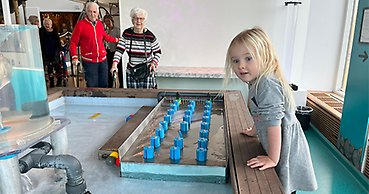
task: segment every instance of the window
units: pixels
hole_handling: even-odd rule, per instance
[[[340,66],[339,66],[338,70],[338,74],[337,78],[336,91],[340,96],[344,96],[344,95],[346,88],[348,74],[350,63],[352,46],[353,42],[355,27],[357,12],[358,4],[358,0],[352,0],[348,2],[346,20],[345,30],[343,38],[343,46],[341,52]]]

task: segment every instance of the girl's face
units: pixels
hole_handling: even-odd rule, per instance
[[[238,77],[240,79],[244,82],[249,82],[254,80],[258,77],[259,73],[259,69],[257,65],[255,60],[251,57],[251,52],[246,49],[247,48],[242,45],[243,44],[237,43],[231,48],[230,52],[231,64],[233,70]]]

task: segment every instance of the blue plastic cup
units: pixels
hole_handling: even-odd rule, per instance
[[[186,133],[188,132],[189,128],[189,123],[185,121],[184,121],[180,123],[180,131]]]
[[[203,148],[207,149],[208,145],[208,139],[206,138],[198,138],[198,148]]]
[[[173,160],[179,160],[180,158],[180,148],[173,146],[171,147],[170,148],[170,159]]]
[[[196,160],[200,162],[203,162],[207,160],[207,149],[203,148],[197,148],[196,153]]]
[[[208,116],[203,116],[202,118],[202,122],[205,122],[210,123],[210,117]]]
[[[154,158],[154,147],[152,146],[145,146],[144,149],[144,153],[143,157],[146,159],[150,159]]]
[[[171,105],[170,103],[170,109],[173,109],[175,113],[178,109],[178,108],[176,104],[172,103]]]
[[[156,128],[156,136],[159,136],[162,140],[165,136],[165,130],[162,128]]]
[[[204,138],[209,139],[209,131],[204,129],[201,129],[200,132],[200,136],[199,134],[200,138]]]
[[[159,148],[160,146],[160,137],[158,136],[151,136],[150,139],[150,146],[154,147],[155,148]]]
[[[165,120],[168,124],[168,126],[170,126],[172,122],[172,116],[167,114],[165,115],[164,116],[164,122]]]
[[[191,123],[191,116],[187,115],[186,114],[183,118],[183,121],[187,122],[190,126]]]
[[[201,128],[199,129],[203,129],[208,130],[210,129],[210,126],[208,122],[201,122]]]
[[[174,140],[174,146],[179,148],[182,149],[184,148],[184,142],[183,138],[179,137],[175,137]]]
[[[187,109],[186,111],[185,109],[185,115],[188,115],[192,117],[192,111]]]
[[[166,121],[160,121],[160,127],[164,129],[165,132],[169,131],[168,130],[168,122]]]

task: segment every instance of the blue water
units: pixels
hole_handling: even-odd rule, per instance
[[[15,95],[15,99],[17,110],[22,110],[26,104],[36,103],[44,103],[44,106],[47,107],[47,94],[44,73],[43,69],[32,69],[18,68],[14,68],[12,73],[12,77],[11,81],[14,91]],[[50,110],[43,110],[48,114]]]
[[[359,176],[358,172],[350,166],[350,164],[346,163],[344,158],[340,155],[330,143],[325,140],[318,134],[319,132],[312,128],[304,132],[308,140],[309,144],[314,167],[315,172],[318,184],[318,190],[314,192],[297,192],[299,193],[335,194],[369,194],[369,180],[361,174]]]

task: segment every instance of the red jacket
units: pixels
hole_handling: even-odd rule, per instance
[[[104,45],[104,40],[110,42],[118,42],[119,39],[111,36],[107,35],[104,29],[102,22],[98,20],[94,27],[92,23],[87,17],[77,22],[76,26],[75,26],[71,37],[70,46],[70,53],[73,59],[78,59],[76,50],[79,42],[80,48],[80,53],[83,61],[90,62],[100,62],[106,60],[106,51]]]

